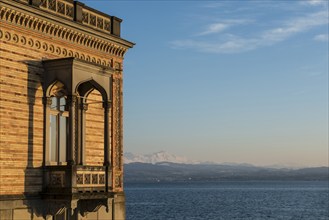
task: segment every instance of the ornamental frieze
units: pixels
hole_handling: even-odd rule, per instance
[[[27,46],[33,49],[36,49],[45,52],[64,57],[73,57],[78,58],[82,60],[104,66],[112,67],[113,68],[114,63],[112,59],[108,60],[109,59],[102,59],[98,57],[76,51],[68,49],[65,47],[53,44],[48,42],[49,41],[44,41],[37,39],[32,38],[17,34],[11,31],[6,31],[0,30],[0,40],[4,40],[9,42],[16,43],[23,46]],[[115,64],[117,66],[119,65],[116,61]]]
[[[50,22],[43,19],[20,12],[3,6],[0,10],[0,20],[7,22],[29,29],[45,34],[49,36],[59,38],[63,40],[68,41],[71,43],[81,45],[92,49],[119,57],[123,57],[126,52],[128,48],[120,46],[108,41],[102,40],[99,38],[72,29],[72,28],[61,25],[54,24],[54,22]],[[109,28],[109,21],[105,22],[104,23],[104,19],[95,17],[95,26]],[[88,14],[88,15],[90,19],[90,15]]]

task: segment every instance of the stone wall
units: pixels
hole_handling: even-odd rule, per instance
[[[104,160],[104,132],[103,134],[104,111],[102,105],[102,98],[100,93],[96,90],[95,90],[89,94],[87,104],[88,102],[88,109],[86,112],[86,145],[85,147],[86,165],[99,166],[103,166]]]
[[[46,204],[39,198],[43,183],[44,147],[44,110],[43,99],[44,93],[42,85],[45,72],[42,65],[43,60],[73,57],[95,65],[113,69],[112,101],[109,115],[112,173],[111,179],[114,192],[118,192],[112,203],[112,208],[117,209],[117,212],[106,212],[104,206],[84,215],[77,213],[73,215],[79,219],[124,219],[123,169],[122,156],[122,63],[125,52],[132,47],[132,43],[120,38],[120,27],[121,19],[101,13],[80,3],[69,0],[52,0],[32,1],[22,0],[18,1],[6,0],[0,0],[0,143],[0,219],[46,219],[50,217],[40,215],[41,211],[32,209],[32,205],[46,209]],[[85,165],[102,166],[104,161],[104,111],[101,103],[102,97],[98,91],[94,90],[88,97],[90,101],[86,116],[86,134]],[[79,13],[74,16],[70,13]]]
[[[41,177],[42,173],[40,169],[42,165],[43,155],[43,114],[41,78],[43,73],[40,57],[52,57],[52,54],[42,53],[25,45],[6,40],[3,35],[0,40],[0,77],[1,83],[0,92],[0,118],[1,122],[0,143],[0,194],[21,194],[27,192],[37,192],[41,190],[42,181]],[[16,32],[6,29],[2,24],[1,31],[11,38]]]
[[[17,18],[13,16],[23,9],[19,8],[2,6],[1,10],[0,55],[0,78],[1,82],[0,107],[1,130],[0,135],[0,158],[1,174],[0,194],[7,194],[35,193],[41,190],[41,172],[43,148],[43,124],[42,89],[41,85],[43,73],[42,60],[68,57],[72,56],[101,65],[122,68],[123,51],[113,50],[120,47],[101,41],[87,42],[76,40],[73,31],[64,33],[60,26],[52,31],[46,26],[36,31],[38,24],[31,24],[27,21],[20,21],[22,13]],[[101,165],[102,157],[97,155],[102,152],[102,138],[97,132],[88,136],[87,160],[89,164]],[[87,128],[102,131],[103,126],[98,115],[94,118],[97,122]],[[36,9],[32,8],[32,11],[24,12],[34,21],[42,19],[35,15],[29,15]],[[98,98],[93,93],[91,97]],[[93,155],[97,159],[90,159]],[[122,78],[119,74],[116,78]],[[95,126],[100,126],[98,130]],[[43,20],[44,24],[48,22]]]

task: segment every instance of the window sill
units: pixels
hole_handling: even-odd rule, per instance
[[[67,165],[67,162],[47,162],[46,165],[49,166],[60,166]]]

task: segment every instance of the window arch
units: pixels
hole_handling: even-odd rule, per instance
[[[109,140],[109,129],[108,125],[109,121],[108,117],[109,112],[108,95],[105,89],[97,82],[91,78],[80,82],[76,87],[75,91],[79,95],[80,101],[80,147],[78,150],[78,156],[77,163],[83,165],[99,165],[108,164],[110,159]],[[102,126],[103,123],[104,129],[102,130],[96,128]],[[87,149],[93,149],[93,153],[89,150]]]

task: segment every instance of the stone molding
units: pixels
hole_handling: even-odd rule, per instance
[[[119,191],[122,190],[123,184],[123,165],[122,161],[123,153],[123,141],[122,143],[123,134],[122,119],[123,121],[122,107],[123,109],[122,102],[122,79],[116,77],[113,81],[113,96],[114,94],[113,101],[114,103],[112,111],[112,116],[114,124],[112,125],[114,126],[113,141],[114,146],[113,153],[113,169],[114,167],[113,176],[113,183],[114,189]]]
[[[133,46],[133,43],[124,40],[119,38],[122,42],[112,42],[103,37],[98,37],[85,32],[68,26],[64,24],[66,23],[55,24],[58,23],[45,18],[41,18],[34,15],[29,15],[28,13],[17,10],[1,5],[0,12],[0,20],[3,22],[7,22],[28,29],[44,34],[49,36],[58,38],[69,42],[73,44],[81,45],[86,47],[118,57],[123,58],[127,50]],[[42,49],[48,49],[52,52],[60,53],[60,50],[55,51],[54,48],[49,47],[45,47]]]
[[[27,37],[26,35],[15,33],[17,32],[11,31],[6,31],[2,29],[1,31],[0,29],[0,40],[3,40],[8,42],[15,43],[20,45],[29,47],[33,49],[52,54],[57,55],[61,57],[72,57],[92,63],[104,66],[111,67],[117,66],[118,64],[113,63],[114,61],[113,60],[105,59],[101,59],[95,56],[92,56],[88,53],[83,53],[79,51],[68,49],[64,46],[59,46],[50,42],[46,40],[42,41],[44,40],[37,39],[33,37]]]

